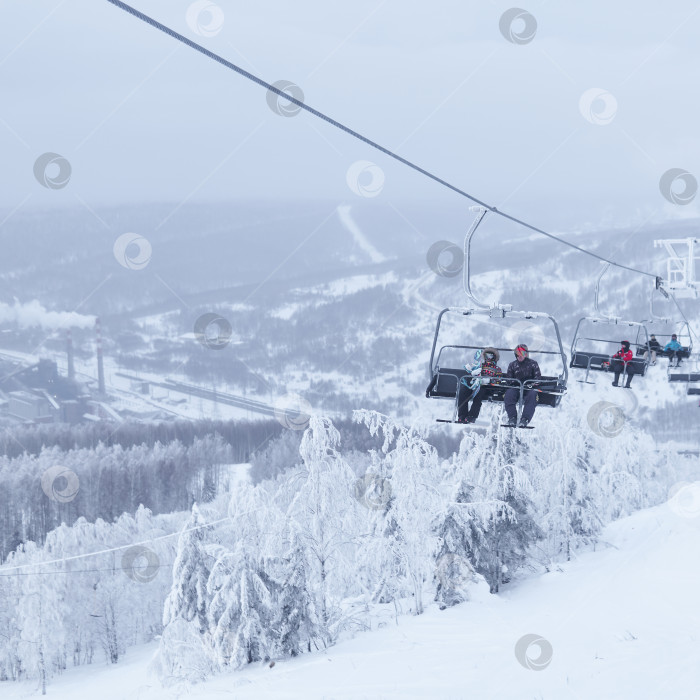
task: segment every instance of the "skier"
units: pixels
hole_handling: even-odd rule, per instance
[[[655,365],[657,358],[657,353],[662,350],[660,343],[652,333],[649,343],[649,349],[644,351],[643,357],[646,360],[649,354],[649,351],[651,351],[651,365]]]
[[[479,377],[497,377],[502,376],[502,371],[498,365],[499,353],[497,349],[492,347],[485,347],[481,353],[481,362],[479,366],[473,366],[470,371],[473,378],[471,382],[466,375],[467,384],[463,381],[459,384],[458,407],[458,423],[474,423],[479,415],[482,403],[486,396],[488,390]],[[468,406],[471,399],[471,407]]]
[[[673,334],[670,341],[664,346],[663,351],[669,353],[669,365],[674,367],[673,362],[675,358],[675,366],[678,367],[681,365],[681,360],[679,352],[683,349],[681,343],[677,339],[677,335]]]
[[[528,357],[528,349],[526,345],[520,343],[515,349],[516,360],[510,363],[507,370],[506,377],[524,382],[527,380],[540,379],[541,375],[538,363]],[[519,400],[520,392],[518,388],[512,387],[506,390],[504,397],[504,404],[508,419],[508,426],[514,428],[517,424],[517,411],[516,406]],[[537,393],[534,389],[526,389],[523,394],[523,409],[520,421],[520,427],[527,427],[535,412]]]
[[[612,360],[610,366],[614,373],[614,380],[612,383],[613,386],[619,386],[619,378],[621,373],[626,370],[627,378],[625,388],[629,388],[632,380],[632,374],[628,363],[633,359],[633,354],[630,348],[630,342],[626,340],[622,340],[620,350],[612,356]]]

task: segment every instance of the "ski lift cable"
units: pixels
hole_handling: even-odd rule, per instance
[[[480,200],[474,196],[425,169],[323,113],[311,107],[298,99],[195,42],[120,0],[106,0],[111,4],[217,62],[271,92],[276,94],[300,108],[359,140],[454,192],[495,214],[580,252],[616,267],[649,277],[658,278],[656,274],[621,264],[589,251],[541,229]]]
[[[111,4],[206,56],[238,74],[286,100],[397,161],[491,212],[532,231],[609,265],[655,279],[660,287],[663,279],[654,273],[618,263],[576,245],[482,201],[474,196],[352,129],[262,79],[184,36],[131,6],[121,0],[106,0]],[[674,295],[670,294],[684,319],[686,320]]]
[[[57,575],[67,575],[91,573],[106,572],[116,572],[117,568],[113,566],[108,568],[84,569],[80,569],[59,571],[55,570],[51,571],[27,572],[16,572],[12,574],[0,573],[0,577],[4,577],[13,578],[27,576],[48,575],[52,576]],[[168,567],[172,567],[174,562],[168,562],[164,564],[153,564],[149,563],[148,566],[140,567],[133,567],[136,569],[148,569],[150,570]],[[30,566],[38,566],[43,562],[38,562]]]
[[[94,551],[48,560],[33,562],[12,566],[0,565],[0,577],[9,576],[9,572],[16,572],[24,569],[68,562],[129,549],[133,547],[142,546],[155,542],[179,536],[191,532],[214,526],[227,521],[233,522],[236,518],[258,512],[259,508],[232,516],[228,516],[203,524],[150,538],[140,541]],[[30,573],[42,574],[45,572],[31,572]]]

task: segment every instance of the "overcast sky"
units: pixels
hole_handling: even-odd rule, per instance
[[[695,0],[660,3],[656,0],[523,3],[530,16],[510,23],[510,41],[503,35],[501,17],[512,5],[499,1],[331,0],[222,0],[198,13],[188,0],[132,0],[135,7],[270,82],[286,79],[302,88],[306,102],[483,199],[517,215],[534,216],[534,223],[560,228],[588,222],[627,223],[653,217],[696,216],[699,197],[687,205],[669,203],[658,188],[663,173],[675,167],[700,176],[700,115],[697,74],[700,63],[700,4]],[[350,203],[359,196],[348,184],[348,169],[358,161],[372,161],[382,170],[377,200],[459,204],[459,198],[304,112],[291,118],[272,113],[264,90],[102,0],[0,0],[0,204],[3,214],[57,204],[98,207],[144,201],[194,202],[248,198],[278,200],[325,198]],[[64,156],[71,166],[70,182],[57,190],[39,186],[33,171],[36,159],[48,151]],[[581,98],[594,88],[606,92],[601,99]],[[370,187],[374,170],[361,176]]]

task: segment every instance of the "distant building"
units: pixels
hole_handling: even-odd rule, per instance
[[[24,366],[13,363],[0,363],[0,412],[24,422],[62,422],[73,424],[83,422],[89,399],[84,387],[74,380],[59,375],[56,363],[50,360],[43,359],[35,364]]]
[[[80,401],[72,399],[61,402],[62,413],[61,420],[64,422],[72,424],[80,423],[84,412],[84,401]]]
[[[50,400],[48,396],[44,394],[38,394],[25,390],[12,391],[7,394],[8,398],[7,412],[11,415],[26,421],[43,422],[52,422],[60,419],[60,409],[55,402]]]

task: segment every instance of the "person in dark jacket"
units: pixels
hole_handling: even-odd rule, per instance
[[[541,378],[540,369],[538,363],[528,357],[528,349],[526,345],[520,343],[515,349],[516,360],[509,364],[506,374],[506,378],[516,379],[522,382]],[[506,390],[504,397],[504,404],[508,419],[508,425],[513,426],[517,425],[517,406],[520,395],[520,388],[512,387]],[[537,392],[533,389],[525,389],[523,396],[523,409],[519,426],[526,427],[534,415],[537,397]]]
[[[645,360],[646,360],[650,352],[651,365],[655,365],[657,358],[657,353],[662,350],[662,348],[659,342],[653,334],[652,334],[649,341],[649,348],[644,352],[643,356]]]
[[[630,362],[633,358],[633,354],[630,348],[630,342],[624,339],[621,343],[621,348],[612,356],[612,360],[610,366],[614,373],[614,380],[612,383],[613,386],[619,386],[619,378],[621,373],[625,370],[627,377],[625,388],[630,388],[633,374],[632,375]]]
[[[477,370],[478,374],[473,373],[474,378],[479,384],[479,391],[472,397],[473,390],[467,387],[464,383],[460,382],[459,386],[458,407],[458,423],[474,423],[479,415],[483,401],[486,397],[488,390],[487,386],[490,378],[502,376],[502,371],[497,364],[500,358],[498,349],[490,347],[485,347],[481,356],[482,364]],[[471,407],[468,405],[471,396]]]

